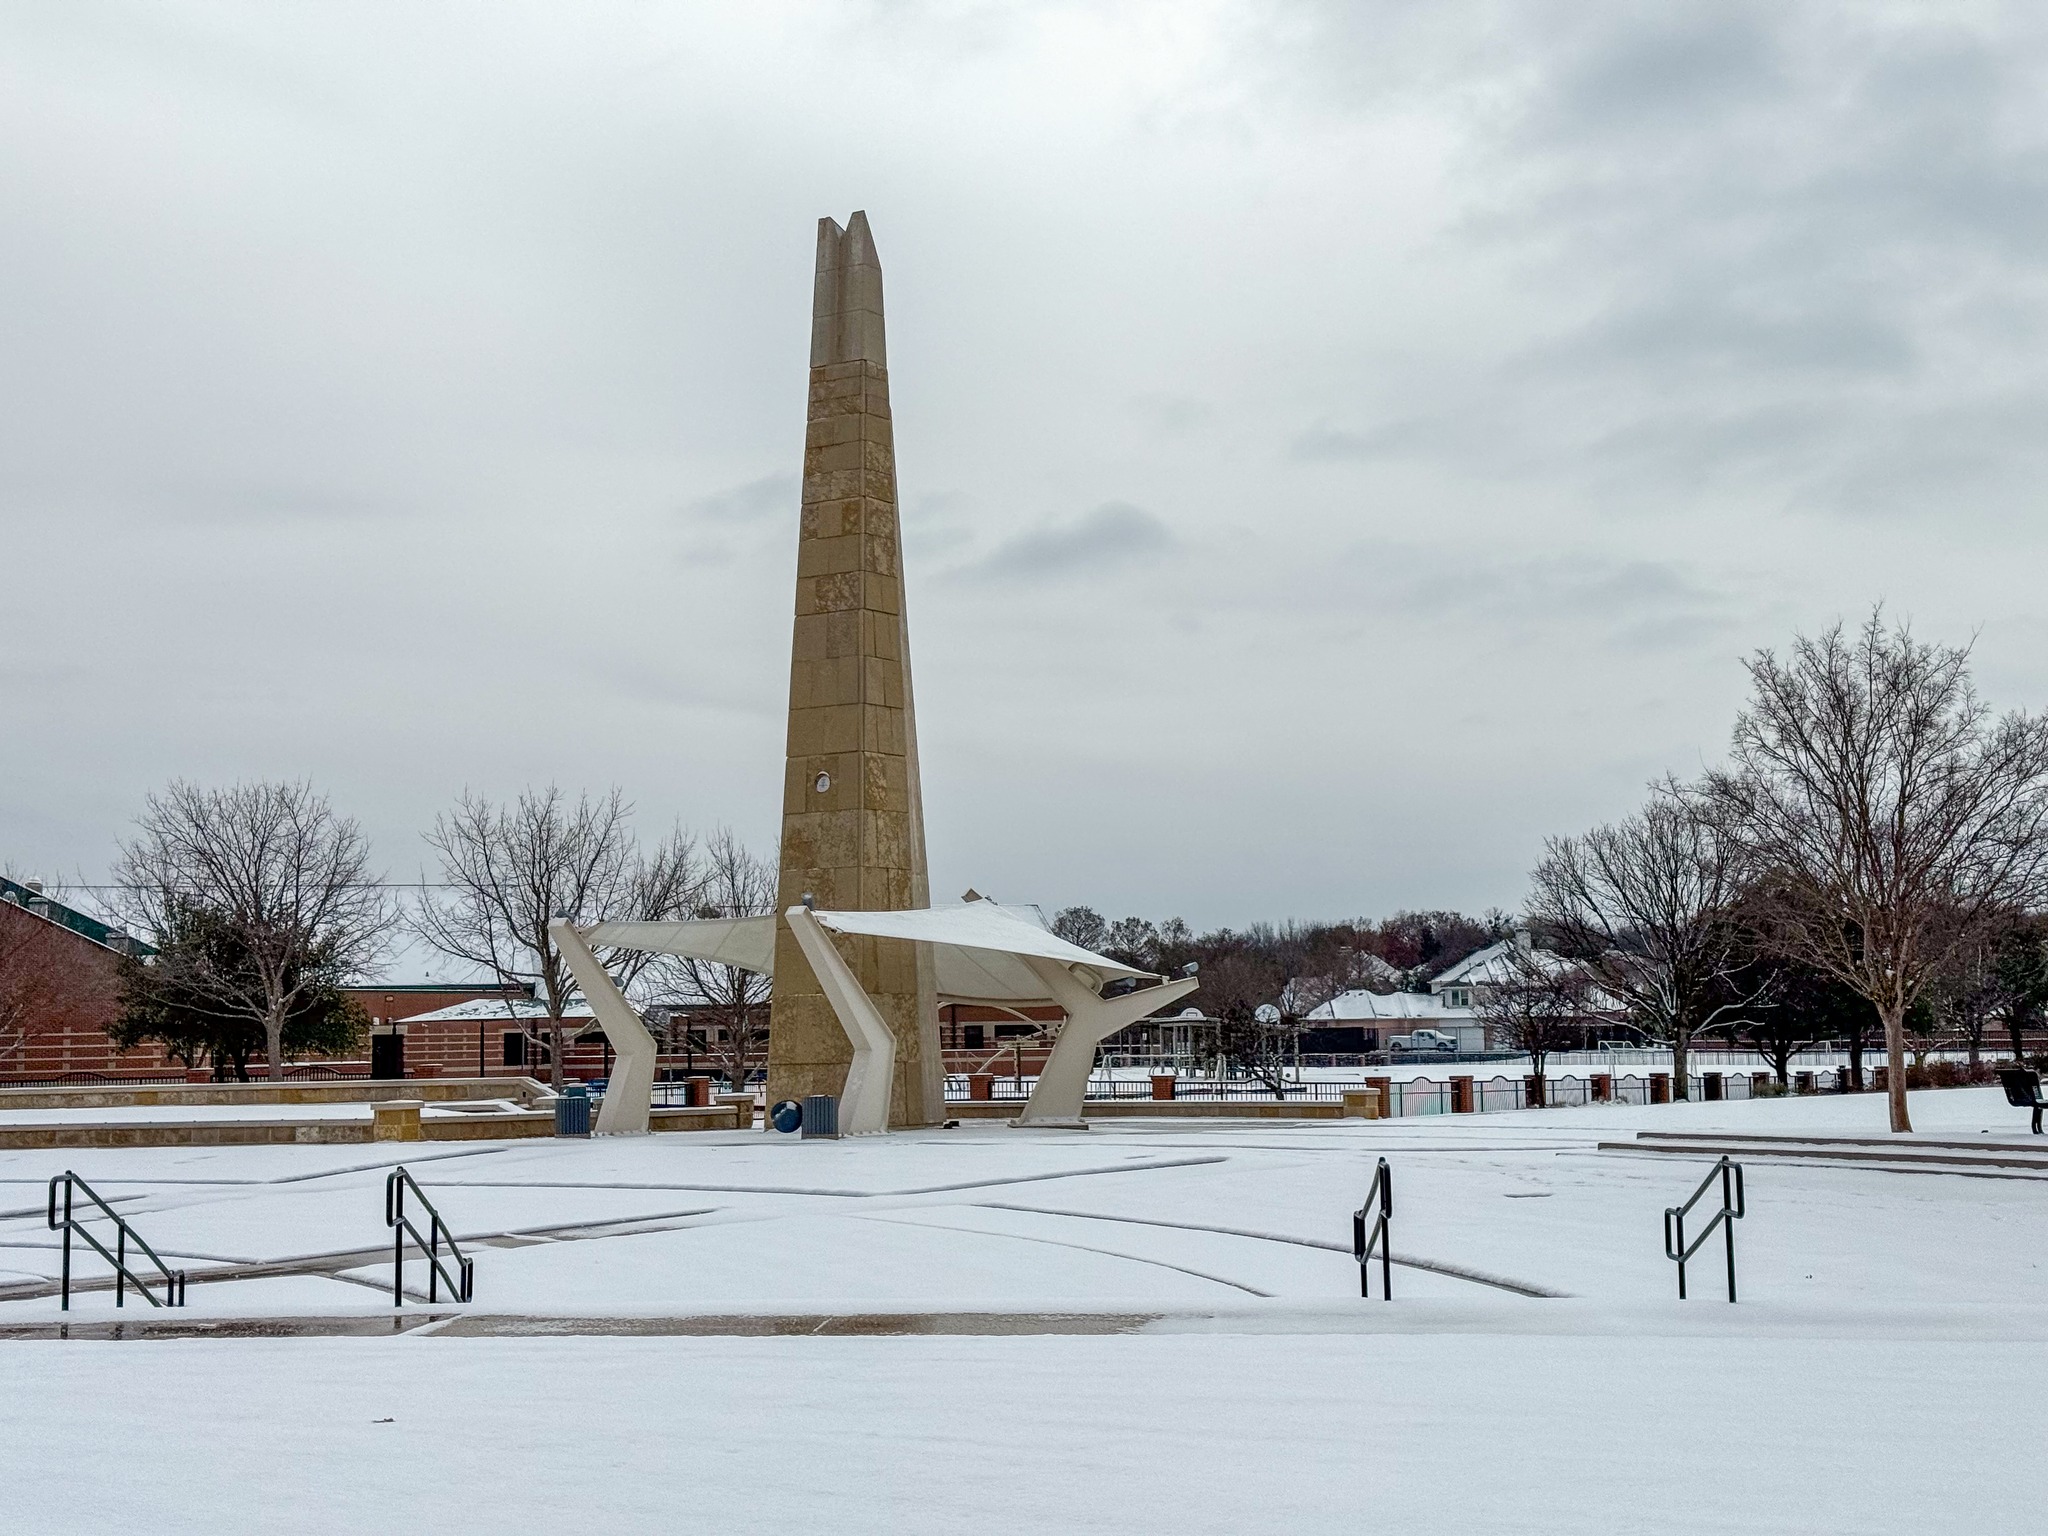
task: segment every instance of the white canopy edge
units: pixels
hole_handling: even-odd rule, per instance
[[[1091,993],[1117,978],[1147,978],[1152,975],[1062,940],[1033,919],[985,898],[959,906],[882,912],[820,910],[813,913],[819,925],[834,932],[928,944],[932,948],[938,993],[943,1002],[1040,1003],[1053,1001],[1048,989],[1021,957],[1030,956],[1066,967]],[[765,975],[773,974],[776,917],[767,916],[675,922],[609,922],[578,929],[590,944],[627,947],[730,964]]]
[[[615,946],[727,964],[765,975],[772,975],[776,919],[772,914],[754,917],[668,922],[605,922],[577,929],[592,946]]]
[[[991,900],[981,899],[957,906],[897,911],[819,911],[814,914],[821,926],[842,933],[895,938],[930,944],[941,949],[973,951],[989,955],[1034,956],[1070,967],[1084,967],[1096,974],[1095,987],[1111,979],[1151,975],[1058,938],[1038,923]]]

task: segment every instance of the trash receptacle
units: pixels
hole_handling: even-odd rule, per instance
[[[569,1083],[555,1102],[555,1135],[560,1136],[591,1136],[591,1099],[582,1083]]]
[[[809,1095],[803,1101],[800,1135],[806,1139],[816,1137],[837,1138],[839,1134],[837,1122],[838,1098],[830,1095]]]
[[[799,1130],[803,1120],[803,1109],[795,1100],[783,1100],[776,1103],[771,1109],[768,1116],[769,1124],[778,1132],[787,1133]]]

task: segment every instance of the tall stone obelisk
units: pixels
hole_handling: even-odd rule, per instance
[[[930,905],[907,633],[880,268],[865,215],[856,211],[843,229],[831,218],[819,222],[777,915],[811,895],[819,909],[898,910]],[[902,942],[840,937],[835,941],[894,1033],[897,1053],[890,1114],[891,1126],[931,1125],[943,1117],[943,1075],[931,964]],[[769,1101],[841,1091],[853,1049],[785,921],[779,919],[771,1007]]]

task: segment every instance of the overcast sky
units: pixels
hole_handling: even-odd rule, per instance
[[[1541,838],[1626,814],[1652,776],[1716,760],[1744,691],[1742,656],[1883,600],[1929,639],[1976,642],[1979,682],[2000,706],[2048,703],[2041,478],[2048,449],[2048,87],[2043,12],[2020,5],[1250,3],[1129,5],[66,4],[0,4],[0,723],[0,861],[19,873],[97,879],[147,791],[169,778],[308,777],[364,823],[394,877],[418,877],[422,828],[463,789],[622,785],[647,829],[726,822],[766,846],[777,829],[815,218],[867,209],[883,262],[933,889],[1213,923],[1517,904]]]

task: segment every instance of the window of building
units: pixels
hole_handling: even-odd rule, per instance
[[[995,1036],[999,1040],[1030,1036],[1037,1033],[1037,1026],[1021,1023],[1000,1023],[995,1026]]]
[[[986,1044],[985,1026],[980,1024],[962,1025],[963,1047],[970,1050],[983,1049]]]
[[[522,1031],[507,1031],[502,1036],[502,1065],[514,1067],[526,1065],[525,1036]]]

